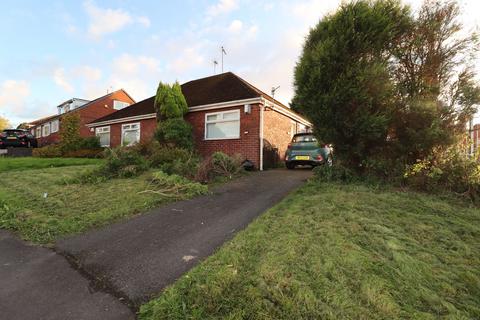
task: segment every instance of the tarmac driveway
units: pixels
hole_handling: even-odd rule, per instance
[[[56,244],[56,251],[66,256],[82,273],[93,281],[95,285],[121,299],[134,309],[157,294],[204,258],[210,255],[236,232],[244,228],[256,217],[279,201],[288,193],[302,184],[311,174],[311,170],[270,170],[263,172],[257,172],[217,187],[212,194],[185,201],[178,202],[153,210],[148,213],[123,222],[117,223],[104,228],[62,240]]]

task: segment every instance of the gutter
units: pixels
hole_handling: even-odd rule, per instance
[[[132,121],[143,120],[147,119],[156,118],[156,113],[150,113],[152,114],[147,114],[135,116],[121,118],[99,122],[95,122],[87,124],[85,125],[90,128],[101,126],[118,123],[128,122]]]
[[[263,98],[262,99],[262,103],[267,107],[271,108],[271,109],[280,113],[284,115],[307,126],[312,127],[312,123],[311,123],[299,115],[296,114],[274,103]]]

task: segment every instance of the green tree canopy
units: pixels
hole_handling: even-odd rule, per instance
[[[2,131],[2,130],[10,128],[11,125],[8,119],[5,118],[0,116],[0,131]]]
[[[311,31],[305,44],[301,58],[295,69],[295,95],[292,107],[309,117],[320,140],[334,143],[338,155],[355,166],[359,166],[362,160],[384,147],[393,112],[394,86],[389,74],[389,62],[391,48],[399,40],[410,23],[409,9],[394,1],[380,1],[375,2],[359,1],[342,5],[338,12],[323,19]]]
[[[181,90],[181,87],[177,81],[173,85],[165,84],[160,81],[157,91],[155,99],[155,107],[157,111],[157,115],[159,120],[164,119],[179,118],[188,112],[188,106],[185,98]]]
[[[347,164],[357,169],[364,168],[373,158],[406,163],[410,163],[443,145],[451,145],[457,138],[458,133],[465,131],[465,123],[475,110],[475,106],[480,100],[480,92],[470,63],[477,44],[475,34],[464,37],[458,35],[462,29],[457,20],[459,12],[456,2],[426,1],[415,17],[408,7],[395,0],[372,1],[360,0],[342,5],[337,12],[322,19],[310,33],[304,45],[302,56],[295,69],[295,94],[292,104],[293,108],[307,116],[312,121],[318,139],[335,144],[337,155]]]

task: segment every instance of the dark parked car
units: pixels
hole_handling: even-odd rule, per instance
[[[26,147],[30,148],[33,147],[37,147],[37,140],[29,131],[21,129],[7,129],[0,132],[0,148],[15,147]]]
[[[292,141],[289,145],[285,157],[285,161],[287,169],[294,169],[296,165],[305,165],[316,166],[326,164],[331,166],[333,163],[333,151],[330,145],[326,145],[320,146],[315,136],[311,133],[301,133],[293,135]]]

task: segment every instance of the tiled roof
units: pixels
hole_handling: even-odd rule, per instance
[[[189,107],[201,106],[218,103],[262,97],[273,102],[273,98],[263,92],[231,72],[221,74],[186,82],[180,86]],[[153,96],[123,109],[101,118],[95,120],[91,123],[96,123],[155,113],[155,109],[154,104],[155,96]],[[275,103],[286,109],[289,109],[279,102],[275,100]]]
[[[68,101],[76,99],[77,100],[81,100],[88,101],[88,102],[80,106],[65,113],[52,115],[29,122],[29,124],[33,126],[37,126],[46,122],[54,119],[69,113],[72,112],[80,110],[89,106],[101,99],[105,98],[117,92],[122,91],[133,101],[135,101],[124,89],[120,89],[90,101],[84,99],[80,99],[74,98],[66,101],[59,105],[61,105],[67,103]]]

